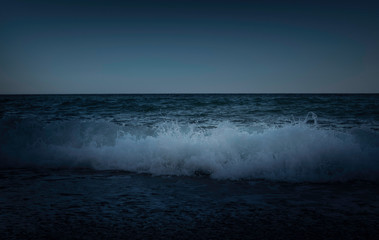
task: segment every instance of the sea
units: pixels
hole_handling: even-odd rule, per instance
[[[116,94],[76,95],[0,95],[0,227],[1,239],[379,239],[379,94]]]

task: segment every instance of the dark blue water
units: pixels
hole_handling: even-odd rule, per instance
[[[36,95],[0,96],[0,231],[5,239],[72,239],[116,238],[141,239],[193,238],[260,239],[376,239],[379,220],[379,95],[279,95],[275,94],[251,95],[171,95]]]
[[[379,95],[269,95],[51,95],[29,96],[0,96],[0,104],[0,145],[0,168],[22,168],[26,167],[49,168],[87,168],[99,170],[121,170],[138,173],[147,173],[155,175],[183,175],[190,176],[200,174],[219,179],[261,179],[299,182],[306,181],[321,182],[360,179],[377,181],[379,168]]]

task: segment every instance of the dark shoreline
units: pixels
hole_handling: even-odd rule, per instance
[[[317,184],[305,183],[297,184],[262,181],[243,181],[213,180],[206,177],[157,177],[146,175],[107,171],[55,171],[4,170],[0,172],[0,183],[2,194],[0,198],[0,230],[3,239],[169,239],[353,239],[377,239],[379,218],[378,185],[365,182],[355,182],[332,184]]]

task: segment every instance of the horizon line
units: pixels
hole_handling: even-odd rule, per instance
[[[286,95],[284,94],[291,95],[297,95],[301,94],[306,95],[368,95],[379,94],[379,92],[348,92],[344,93],[338,92],[339,93],[331,92],[322,93],[314,92],[315,93],[309,92],[302,92],[284,93],[286,92],[280,93],[269,92],[259,93],[243,93],[245,92],[237,93],[230,93],[226,92],[216,93],[206,93],[192,92],[194,93],[188,92],[189,93],[183,92],[180,92],[176,93],[0,93],[0,96],[4,96],[27,95],[265,95],[263,94],[271,95],[275,94],[280,95]]]

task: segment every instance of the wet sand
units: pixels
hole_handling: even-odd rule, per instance
[[[214,180],[205,176],[191,177],[156,176],[110,171],[74,170],[27,170],[0,170],[0,225],[1,239],[171,239],[335,239],[379,239],[379,188],[377,184],[368,182],[326,183],[321,184],[309,183],[286,183],[257,180],[246,181]]]

